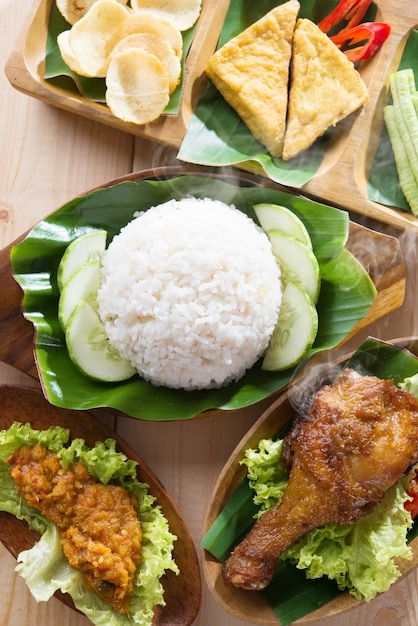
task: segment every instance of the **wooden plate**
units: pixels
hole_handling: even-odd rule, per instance
[[[405,268],[399,241],[394,237],[382,234],[350,221],[350,231],[347,247],[365,268],[373,281],[377,291],[377,295],[366,316],[358,322],[346,339],[347,341],[364,328],[401,305],[405,294]],[[24,235],[0,252],[0,289],[3,295],[0,301],[0,360],[35,378],[38,376],[33,353],[33,325],[22,317],[21,307],[22,291],[14,279],[10,264],[10,251],[13,245],[24,239]],[[250,174],[221,174],[217,171],[208,171],[201,168],[163,167],[131,174],[110,182],[102,187],[128,180],[161,180],[190,175],[221,179],[234,184],[265,187],[277,190],[277,185],[262,177],[257,177]]]
[[[215,486],[209,503],[204,525],[204,534],[207,532],[246,474],[246,467],[240,464],[246,449],[257,448],[260,439],[274,437],[290,422],[294,415],[290,392],[286,392],[279,397],[260,417],[239,443],[224,466]],[[221,570],[223,565],[207,551],[203,549],[202,564],[205,579],[212,594],[222,607],[237,618],[250,621],[255,624],[278,626],[279,622],[272,609],[260,594],[224,585]],[[319,609],[297,620],[297,624],[304,624],[340,614],[359,605],[359,601],[347,592],[345,592]],[[406,574],[418,565],[418,538],[410,543],[413,554],[412,560],[399,560],[398,565],[402,574]],[[406,348],[418,357],[418,337],[406,337],[388,342],[400,348]],[[337,359],[335,363],[343,363],[352,355],[348,354]]]
[[[89,446],[110,437],[116,440],[118,449],[138,463],[137,470],[139,479],[149,485],[149,491],[156,499],[169,523],[171,532],[178,537],[174,545],[173,555],[180,570],[179,576],[169,571],[162,579],[165,592],[166,607],[157,607],[152,626],[188,626],[192,624],[199,610],[201,594],[200,570],[194,545],[183,520],[175,504],[161,483],[149,468],[127,444],[113,431],[91,413],[85,412],[80,420],[80,412],[57,408],[49,404],[39,390],[23,386],[4,385],[0,387],[0,429],[6,429],[15,421],[23,423],[30,421],[32,428],[45,429],[52,425],[58,425],[70,429],[72,439],[79,437],[83,438]],[[15,558],[23,550],[31,548],[40,536],[36,532],[29,530],[27,525],[8,513],[0,512],[0,540]],[[57,597],[70,607],[75,608],[69,595],[58,593]]]
[[[346,208],[401,229],[412,229],[418,231],[418,220],[411,214],[367,200],[367,181],[383,122],[383,107],[387,100],[389,74],[396,70],[410,32],[418,23],[418,4],[409,0],[375,0],[378,7],[376,20],[388,22],[392,28],[392,33],[377,56],[362,64],[361,73],[369,89],[370,98],[360,111],[338,125],[319,171],[304,187],[305,192],[339,207]],[[121,130],[179,148],[183,139],[195,105],[205,86],[204,69],[208,58],[215,50],[229,4],[229,0],[203,0],[201,16],[197,25],[196,34],[185,67],[184,83],[178,115],[165,115],[155,122],[144,126],[131,125],[115,118],[104,105],[95,104],[84,97],[54,86],[43,78],[45,59],[45,49],[49,18],[53,0],[36,0],[6,65],[6,73],[12,85],[19,90],[52,105]]]
[[[163,115],[156,122],[140,126],[117,119],[105,105],[92,102],[80,94],[74,93],[53,85],[44,79],[45,53],[50,13],[55,0],[35,0],[31,10],[6,65],[6,74],[13,87],[27,94],[59,108],[63,109],[123,131],[173,146],[179,146],[185,133],[196,101],[204,87],[204,70],[207,59],[215,49],[228,5],[228,0],[203,0],[201,13],[196,29],[195,36],[184,67],[184,76],[180,107],[178,115]]]

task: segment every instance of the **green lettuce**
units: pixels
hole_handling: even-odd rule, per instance
[[[157,605],[164,605],[163,588],[159,578],[169,569],[178,575],[178,568],[172,557],[173,544],[176,538],[170,531],[168,524],[153,496],[148,493],[148,485],[137,480],[136,463],[116,450],[116,442],[112,439],[97,443],[93,448],[89,448],[82,439],[75,439],[67,446],[70,435],[68,430],[55,426],[41,431],[33,429],[29,424],[14,423],[9,429],[0,432],[0,510],[6,511],[27,522],[30,527],[42,533],[40,540],[29,550],[23,552],[19,555],[16,570],[25,580],[36,601],[46,601],[58,590],[70,594],[76,607],[97,626],[150,626],[154,616],[153,608]],[[105,484],[110,481],[119,483],[136,496],[139,502],[139,513],[143,535],[142,558],[137,571],[134,593],[128,614],[120,614],[106,604],[95,594],[87,589],[83,576],[70,566],[62,550],[58,529],[38,512],[19,497],[10,474],[7,460],[12,452],[24,445],[34,445],[40,443],[58,454],[63,466],[79,461],[84,463],[93,477]]]
[[[357,520],[355,524],[328,524],[310,531],[298,543],[291,547],[282,555],[282,559],[291,562],[299,569],[304,570],[307,578],[320,578],[325,576],[336,581],[340,590],[348,590],[355,598],[369,601],[379,593],[385,591],[399,578],[400,572],[394,561],[395,557],[412,559],[412,553],[407,544],[407,532],[412,526],[411,514],[404,507],[405,502],[410,499],[406,490],[407,477],[399,481],[387,491],[384,498],[371,513]],[[248,449],[242,462],[246,465],[250,485],[255,493],[253,500],[260,508],[256,516],[272,506],[281,496],[287,484],[287,476],[283,470],[281,462],[282,440],[264,439],[260,441],[258,450]]]

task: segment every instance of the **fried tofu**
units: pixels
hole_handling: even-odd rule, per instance
[[[368,90],[355,67],[318,26],[308,19],[298,19],[293,40],[293,49],[287,123],[282,158],[288,160],[310,147],[329,127],[333,126],[363,105],[368,99]]]
[[[206,73],[226,100],[235,110],[257,140],[266,147],[272,156],[280,157],[282,153],[286,123],[290,64],[293,34],[300,7],[298,0],[291,0],[276,7],[244,31],[229,41],[208,60]]]

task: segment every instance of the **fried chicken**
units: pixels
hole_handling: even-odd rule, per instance
[[[351,523],[372,510],[391,486],[418,460],[418,402],[413,395],[396,387],[392,381],[382,380],[373,376],[361,376],[346,367],[331,385],[323,386],[312,398],[304,412],[296,418],[284,445],[284,457],[290,465],[289,483],[281,500],[259,518],[250,532],[234,550],[224,566],[223,573],[225,582],[248,590],[260,590],[268,585],[274,573],[276,564],[282,553],[310,530],[328,523]]]

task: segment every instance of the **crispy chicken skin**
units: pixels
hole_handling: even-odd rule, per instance
[[[223,573],[225,582],[248,590],[258,590],[267,586],[273,576],[276,564],[282,553],[310,530],[328,523],[351,523],[371,510],[382,499],[384,492],[398,480],[418,458],[418,402],[413,395],[398,388],[391,382],[371,376],[361,376],[352,370],[345,368],[332,384],[322,387],[312,398],[303,414],[297,416],[291,431],[285,440],[284,457],[290,465],[289,483],[281,500],[259,518],[250,532],[234,550],[224,566]]]

